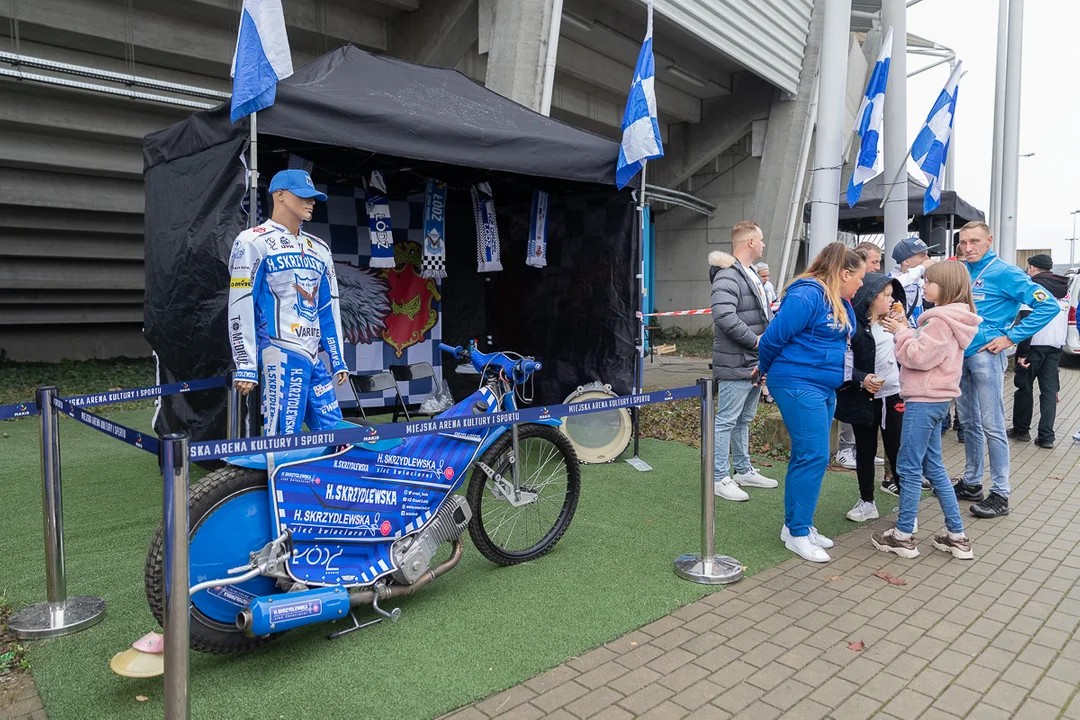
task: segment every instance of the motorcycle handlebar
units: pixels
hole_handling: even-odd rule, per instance
[[[460,345],[456,347],[448,345],[444,343],[440,343],[439,347],[443,352],[451,354],[457,357],[463,357],[463,349]]]

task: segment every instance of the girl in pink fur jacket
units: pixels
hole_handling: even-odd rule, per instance
[[[950,402],[960,395],[960,381],[965,349],[974,336],[981,319],[974,310],[969,271],[958,261],[945,261],[929,267],[925,276],[924,298],[936,306],[920,315],[917,328],[911,329],[905,321],[887,317],[881,324],[895,335],[895,354],[900,367],[901,395],[904,401],[904,420],[897,462],[900,490],[900,505],[896,528],[872,534],[872,543],[880,551],[894,553],[904,558],[913,558],[920,554],[913,538],[923,477],[929,479],[945,516],[946,530],[933,536],[933,546],[960,559],[974,559],[970,540],[966,537],[956,496],[942,459],[941,427],[949,412]]]

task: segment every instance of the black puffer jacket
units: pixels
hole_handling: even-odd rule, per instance
[[[870,304],[890,282],[893,287],[893,296],[903,303],[905,295],[903,287],[899,281],[878,273],[866,273],[862,286],[852,301],[856,319],[856,329],[851,341],[854,365],[851,381],[838,388],[835,416],[838,421],[861,425],[871,425],[878,421],[873,412],[873,395],[861,386],[866,376],[874,373],[876,365],[876,344],[872,334],[869,319]]]
[[[758,364],[757,339],[764,331],[772,315],[766,303],[762,301],[757,289],[743,267],[734,256],[723,252],[715,251],[709,254],[712,316],[714,321],[713,374],[716,380],[745,380],[750,378],[752,369]]]

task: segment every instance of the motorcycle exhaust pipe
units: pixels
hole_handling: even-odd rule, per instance
[[[463,554],[463,545],[460,537],[454,540],[451,556],[447,560],[432,568],[410,585],[395,585],[383,586],[380,590],[377,598],[379,602],[387,600],[411,595],[456,566],[460,561]],[[354,608],[364,605],[371,605],[375,598],[376,590],[370,589],[350,594],[350,605]]]
[[[291,593],[286,593],[257,597],[237,615],[236,626],[250,637],[263,636],[311,624],[344,618],[350,610],[349,593],[342,587],[336,586]]]

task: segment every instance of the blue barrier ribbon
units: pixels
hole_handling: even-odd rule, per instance
[[[61,398],[53,398],[53,404],[57,410],[72,418],[98,430],[103,433],[137,448],[158,455],[160,442],[154,434],[145,434],[84,410]]]
[[[228,378],[224,377],[209,378],[133,389],[83,395],[69,397],[64,399],[76,407],[84,407],[118,403],[209,389],[224,387],[228,384]]]
[[[39,414],[35,401],[29,401],[10,405],[0,406],[0,420],[25,417]]]
[[[85,407],[126,402],[228,386],[228,377],[216,377],[163,385],[74,396],[63,398],[76,407]],[[0,406],[0,420],[25,417],[39,414],[35,401],[28,401],[12,405]]]
[[[701,396],[701,387],[696,385],[686,387],[607,399],[489,414],[418,421],[293,434],[192,443],[189,447],[189,458],[200,462],[228,457],[342,445],[372,443],[376,441],[442,433],[473,432],[488,428],[653,404]]]

